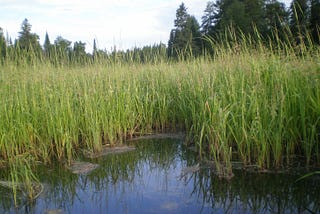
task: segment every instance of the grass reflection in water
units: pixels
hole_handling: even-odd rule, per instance
[[[250,213],[286,213],[319,212],[319,205],[320,197],[317,191],[320,187],[319,177],[313,176],[299,182],[294,182],[302,173],[288,174],[262,174],[252,173],[235,170],[235,177],[229,181],[219,179],[213,171],[200,165],[200,170],[193,173],[188,173],[182,178],[181,174],[185,168],[198,164],[197,156],[177,140],[144,140],[132,143],[138,148],[131,152],[92,159],[83,159],[101,166],[90,174],[76,175],[61,166],[51,169],[39,167],[37,174],[45,188],[44,192],[37,200],[32,203],[15,208],[12,201],[3,188],[0,188],[1,193],[0,208],[1,213],[13,213],[17,211],[32,213],[40,213],[54,211],[61,213],[85,213],[89,212],[100,213],[197,213],[237,213],[241,212]]]

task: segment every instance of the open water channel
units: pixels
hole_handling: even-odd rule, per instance
[[[318,176],[314,176],[295,182],[304,172],[298,171],[275,173],[259,173],[233,169],[234,176],[231,180],[219,179],[211,168],[198,165],[199,161],[195,153],[183,145],[182,140],[162,139],[155,140],[143,140],[134,142],[135,150],[121,154],[113,154],[103,157],[88,159],[84,158],[80,160],[100,164],[98,168],[89,173],[81,174],[75,174],[61,165],[51,169],[39,165],[38,177],[45,188],[39,197],[31,203],[20,198],[20,205],[15,208],[10,190],[0,186],[0,213],[46,213],[50,214],[77,213],[320,213],[320,180]]]

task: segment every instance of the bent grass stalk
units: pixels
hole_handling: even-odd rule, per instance
[[[289,165],[293,162],[294,156],[303,156],[307,164],[315,163],[319,165],[320,95],[319,51],[313,49],[311,54],[304,52],[304,57],[298,57],[288,44],[286,50],[272,52],[260,42],[258,48],[254,48],[254,42],[247,38],[236,39],[238,49],[235,51],[232,43],[225,46],[214,44],[216,52],[214,59],[191,59],[187,61],[168,63],[161,61],[157,64],[129,64],[118,62],[107,64],[100,62],[86,65],[82,67],[55,66],[45,62],[30,66],[26,64],[17,67],[16,62],[6,62],[0,72],[0,105],[0,149],[1,163],[5,163],[12,157],[23,154],[31,154],[35,159],[31,161],[40,161],[46,164],[51,163],[55,160],[69,162],[84,149],[99,151],[105,143],[115,144],[123,142],[126,138],[151,132],[169,130],[174,131],[178,128],[186,131],[188,141],[196,144],[200,156],[231,167],[232,153],[237,153],[237,157],[247,165],[255,164],[262,168],[281,167],[285,164]]]

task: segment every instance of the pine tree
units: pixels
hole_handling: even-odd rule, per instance
[[[97,51],[96,39],[94,39],[93,44],[93,53],[92,54],[94,58],[96,57],[98,50]]]
[[[87,44],[80,41],[74,43],[73,51],[73,55],[75,62],[82,63],[84,63],[85,55],[86,57],[85,46]]]
[[[309,0],[293,0],[290,7],[290,29],[294,37],[296,43],[299,44],[304,42],[306,38],[305,37],[308,29],[309,23]]]
[[[167,53],[168,57],[178,57],[175,55],[176,51],[174,50],[175,46],[174,48],[175,40],[175,29],[172,29],[170,33],[169,41],[168,42],[168,46]]]
[[[245,8],[245,16],[247,17],[246,24],[248,25],[245,32],[246,34],[250,34],[252,35],[256,33],[255,30],[257,30],[260,34],[264,35],[266,31],[265,12],[265,0],[243,0],[243,1]]]
[[[187,9],[183,2],[179,7],[176,12],[176,19],[174,20],[174,24],[175,28],[170,32],[170,36],[168,44],[168,56],[178,58],[176,57],[184,58],[188,55],[198,56],[201,52],[201,36],[199,23],[197,21],[194,16],[192,16],[187,13]]]
[[[41,48],[39,42],[39,37],[37,34],[33,33],[31,33],[31,29],[32,25],[28,22],[28,19],[24,19],[24,20],[21,25],[21,30],[19,33],[19,37],[18,41],[19,47],[21,50],[24,50],[28,51],[32,50],[35,52],[37,52],[41,50]]]
[[[320,0],[311,0],[311,6],[310,23],[310,28],[312,37],[315,44],[320,44]]]
[[[6,50],[7,50],[5,37],[4,36],[3,30],[0,26],[0,61],[1,63],[1,59],[5,58],[6,56]]]
[[[265,16],[266,22],[266,27],[267,33],[266,31],[266,36],[271,38],[276,33],[279,39],[283,40],[285,37],[284,32],[286,28],[288,25],[289,19],[289,15],[288,11],[287,11],[284,3],[280,3],[278,0],[269,0],[266,4],[266,18]]]
[[[205,11],[204,9],[204,14],[202,17],[201,31],[203,39],[202,38],[204,52],[208,53],[212,55],[214,51],[212,41],[214,37],[215,31],[216,18],[217,10],[216,4],[212,1],[209,1],[207,4]]]
[[[216,9],[215,3],[213,1],[209,1],[207,4],[206,8],[202,17],[201,32],[204,36],[211,37],[213,36],[214,30],[215,21]]]
[[[72,42],[68,40],[63,38],[64,37],[58,36],[54,42],[55,47],[56,49],[65,53],[69,53],[67,52],[71,51],[71,44]]]
[[[61,60],[67,60],[67,62],[70,58],[71,52],[71,44],[72,42],[60,36],[59,36],[55,39],[54,43],[54,47],[53,45],[55,51],[56,57],[56,59],[60,60],[56,63],[61,63]]]
[[[176,19],[174,21],[174,26],[175,26],[177,30],[181,30],[185,28],[187,23],[188,17],[190,16],[187,12],[187,8],[186,8],[184,3],[182,3],[179,7],[176,12]]]
[[[45,38],[44,45],[43,44],[45,56],[49,57],[50,56],[51,48],[52,45],[51,45],[48,33],[46,32]]]
[[[227,28],[231,27],[235,29],[240,29],[240,30],[245,33],[249,31],[248,30],[251,24],[248,20],[248,18],[246,14],[246,10],[245,5],[243,1],[235,0],[221,0],[216,2],[217,11],[216,16],[216,24],[215,28],[216,34],[220,34],[224,32]]]
[[[211,28],[213,32],[214,37],[218,37],[226,31],[224,30],[232,28],[236,32],[241,31],[241,34],[250,35],[256,35],[256,31],[263,35],[267,32],[266,17],[266,9],[265,0],[217,0],[216,3],[212,3],[208,7],[212,9],[208,11],[213,13],[212,17],[214,25]],[[210,19],[206,18],[209,16],[204,16],[204,18]],[[207,26],[204,23],[203,26]]]
[[[187,20],[186,29],[187,32],[184,34],[189,35],[189,40],[188,42],[190,50],[188,51],[194,56],[199,56],[202,52],[202,39],[200,30],[200,26],[197,20],[194,16],[189,16]]]

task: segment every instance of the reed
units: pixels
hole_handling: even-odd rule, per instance
[[[244,37],[229,45],[212,44],[215,48],[215,57],[211,58],[205,57],[176,62],[160,61],[145,64],[129,62],[96,60],[83,66],[56,66],[44,60],[31,63],[27,60],[16,62],[14,57],[4,62],[0,71],[0,156],[2,166],[12,158],[27,154],[33,157],[29,164],[38,161],[49,164],[55,161],[70,162],[84,149],[100,151],[104,143],[116,144],[124,142],[127,138],[152,132],[159,132],[184,130],[187,135],[187,141],[196,145],[201,158],[214,160],[222,174],[231,173],[231,161],[236,158],[248,165],[256,164],[262,169],[291,165],[298,157],[302,157],[306,165],[320,163],[319,133],[320,127],[320,56],[319,47],[305,48],[303,54],[297,54],[294,48],[281,44],[281,48],[253,41]]]

